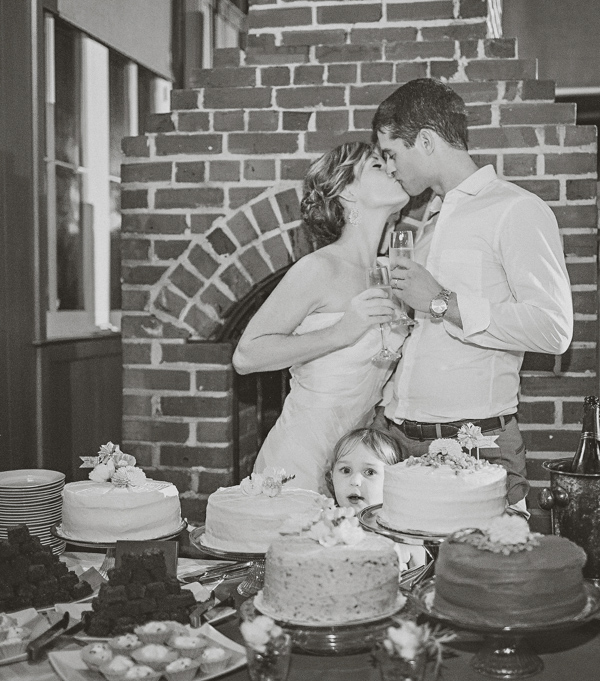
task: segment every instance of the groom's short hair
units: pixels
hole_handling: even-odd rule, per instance
[[[451,87],[440,81],[428,78],[420,78],[408,82],[397,89],[380,104],[374,116],[372,124],[374,142],[377,142],[377,132],[385,132],[393,138],[403,140],[407,147],[413,147],[419,131],[423,129],[433,130],[452,147],[467,150],[468,144],[467,115],[464,101]]]

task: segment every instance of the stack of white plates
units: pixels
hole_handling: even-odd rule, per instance
[[[62,492],[65,482],[65,474],[55,471],[40,469],[23,469],[10,471],[0,472],[0,539],[7,539],[7,528],[24,523],[29,528],[31,536],[38,536],[42,544],[50,546],[54,554],[63,553],[66,543],[49,533],[52,526],[61,522],[62,504]]]

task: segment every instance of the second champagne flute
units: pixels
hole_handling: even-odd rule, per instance
[[[367,269],[367,284],[369,288],[379,288],[385,290],[389,299],[392,293],[388,268],[384,266],[376,266]],[[384,324],[380,324],[380,329],[382,345],[382,349],[371,358],[372,362],[377,363],[382,363],[392,361],[397,359],[401,356],[396,352],[386,347],[384,332]]]
[[[399,264],[399,258],[404,257],[412,260],[414,256],[413,233],[410,229],[390,232],[389,260],[390,278],[394,276],[393,271]],[[405,302],[397,298],[400,307],[400,311],[395,321],[410,326],[416,323],[408,314],[408,307]]]

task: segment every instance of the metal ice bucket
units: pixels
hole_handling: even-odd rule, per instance
[[[543,467],[550,472],[550,487],[540,490],[538,497],[540,507],[551,511],[553,533],[569,539],[583,548],[588,558],[583,571],[585,578],[596,580],[600,584],[600,474],[588,474],[574,473],[570,471],[572,458],[543,462]]]

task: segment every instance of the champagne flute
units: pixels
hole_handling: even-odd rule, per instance
[[[367,269],[367,284],[369,288],[378,288],[384,290],[387,294],[388,298],[391,298],[392,293],[388,268],[384,266],[375,266]],[[371,361],[375,363],[383,363],[399,359],[400,355],[396,352],[386,347],[384,332],[384,324],[379,324],[381,336],[382,349],[371,358]]]
[[[393,277],[393,271],[395,267],[399,266],[399,258],[404,257],[412,260],[414,257],[413,232],[410,230],[399,230],[390,233],[389,259],[390,277]],[[408,326],[412,326],[416,323],[408,314],[409,308],[405,302],[397,298],[397,302],[399,303],[400,311],[397,317],[394,321],[397,323],[402,323]]]

